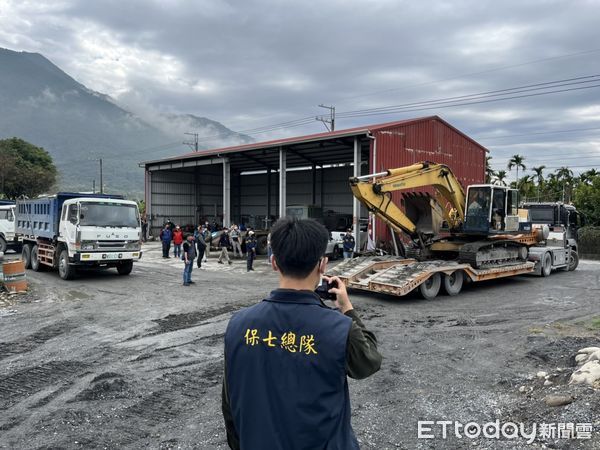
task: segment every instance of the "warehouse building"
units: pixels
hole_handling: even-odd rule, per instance
[[[486,149],[438,116],[386,123],[316,134],[189,153],[174,157],[141,163],[145,169],[145,199],[150,233],[156,237],[162,225],[168,220],[181,224],[198,224],[206,220],[220,224],[243,223],[258,228],[267,228],[279,217],[285,215],[291,205],[310,205],[332,217],[350,217],[355,230],[368,218],[368,213],[352,195],[348,181],[349,177],[379,172],[388,168],[401,167],[422,161],[432,161],[448,165],[464,185],[484,183]],[[389,232],[380,221],[375,221],[373,229],[375,239],[389,239]],[[400,193],[393,193],[394,201],[400,202]]]

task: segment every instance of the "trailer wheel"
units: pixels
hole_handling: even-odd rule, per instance
[[[441,285],[441,274],[437,272],[432,275],[424,282],[419,286],[419,290],[424,299],[432,299],[436,297],[439,292]]]
[[[579,261],[578,253],[574,250],[570,250],[569,256],[568,267],[568,271],[573,271],[578,267]]]
[[[24,244],[23,247],[21,255],[21,259],[24,263],[25,269],[31,269],[31,246],[28,244]]]
[[[117,270],[120,276],[121,275],[128,275],[132,272],[133,266],[133,261],[129,261],[122,263],[117,266]]]
[[[546,277],[550,276],[552,268],[552,256],[550,252],[546,252],[543,257],[541,262],[542,266],[541,271],[541,275],[542,277]]]
[[[58,262],[58,266],[59,276],[64,280],[68,280],[73,278],[75,273],[75,269],[69,265],[69,261],[68,252],[65,248],[60,253]]]
[[[257,239],[257,242],[256,253],[260,255],[266,255],[267,251],[268,241],[266,236],[262,236]]]
[[[0,253],[6,253],[7,247],[7,243],[5,239],[1,236],[0,237]]]
[[[464,274],[462,270],[457,270],[448,275],[444,275],[443,282],[444,280],[444,288],[447,294],[451,296],[455,296],[455,295],[459,294],[462,288],[464,279]]]
[[[37,272],[41,271],[42,270],[42,266],[40,263],[38,253],[39,249],[38,245],[34,245],[31,249],[30,255],[30,259],[31,269]]]

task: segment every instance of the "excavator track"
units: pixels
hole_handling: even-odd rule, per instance
[[[459,262],[469,264],[478,269],[507,266],[526,262],[528,253],[527,248],[524,244],[509,240],[490,241],[484,240],[466,244],[461,247],[459,255]]]

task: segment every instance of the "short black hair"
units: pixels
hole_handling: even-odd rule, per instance
[[[283,275],[299,279],[306,278],[313,270],[326,251],[329,234],[326,228],[317,221],[310,219],[299,220],[291,217],[286,217],[277,221],[271,229],[271,246],[278,268]]]

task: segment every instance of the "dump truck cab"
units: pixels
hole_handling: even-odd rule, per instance
[[[467,190],[467,198],[465,208],[465,220],[463,226],[463,231],[467,233],[487,235],[502,234],[519,231],[518,200],[518,191],[504,186],[488,185],[470,185]]]

